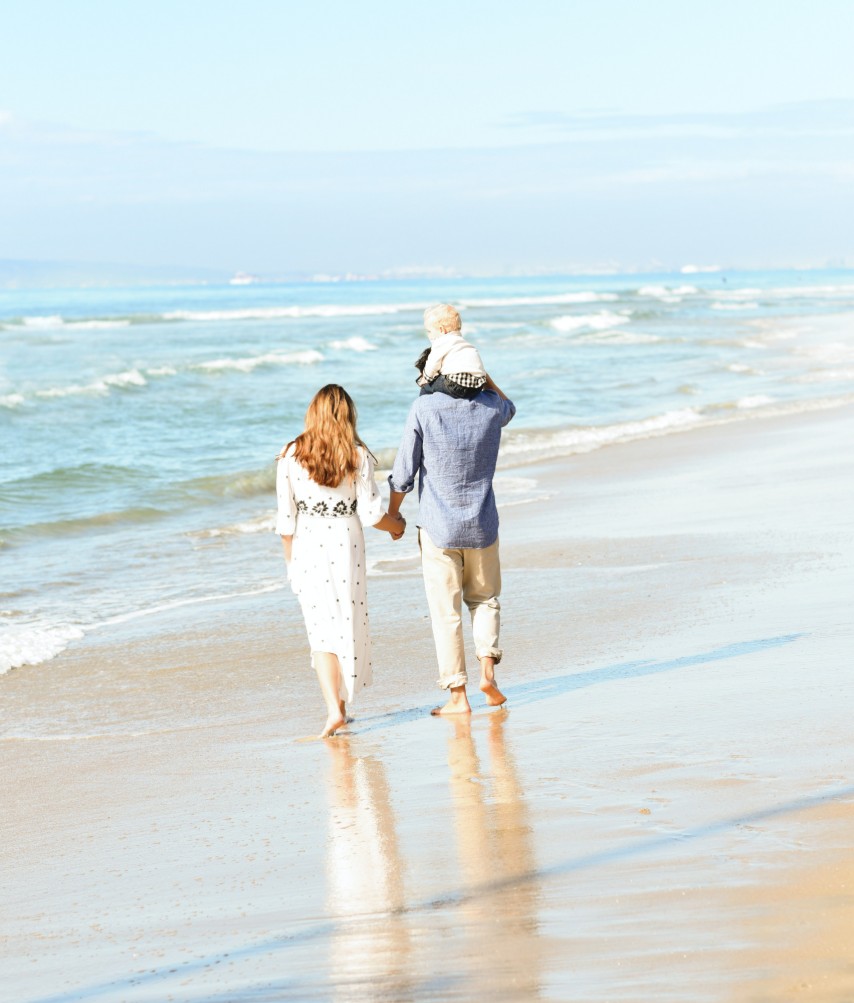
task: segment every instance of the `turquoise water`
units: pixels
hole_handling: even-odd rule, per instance
[[[359,405],[361,434],[386,464],[415,391],[413,361],[427,343],[420,322],[423,306],[444,298],[460,306],[467,337],[477,345],[491,375],[516,402],[519,414],[506,435],[499,499],[520,501],[534,489],[529,479],[510,476],[509,468],[540,456],[560,455],[726,420],[750,420],[781,411],[830,406],[854,398],[854,274],[847,272],[791,272],[240,285],[0,292],[0,431],[3,447],[0,463],[0,669],[48,660],[76,637],[120,619],[150,615],[166,606],[281,586],[281,560],[271,534],[273,456],[298,430],[312,392],[328,381],[345,384]],[[376,563],[409,551],[386,551],[381,541],[372,544]]]

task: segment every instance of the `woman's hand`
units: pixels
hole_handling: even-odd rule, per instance
[[[396,516],[390,517],[396,520],[399,526],[399,529],[393,529],[389,531],[392,539],[396,541],[402,538],[405,532],[406,524],[406,520],[398,513]]]

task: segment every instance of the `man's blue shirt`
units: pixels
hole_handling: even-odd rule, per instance
[[[405,493],[412,491],[417,477],[420,508],[419,523],[436,546],[444,548],[484,548],[492,545],[498,536],[498,516],[492,484],[502,429],[515,415],[515,405],[491,390],[484,390],[472,400],[458,399],[442,393],[419,396],[412,404],[389,481],[392,490]]]

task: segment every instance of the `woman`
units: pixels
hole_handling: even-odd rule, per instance
[[[277,462],[278,533],[282,537],[289,581],[299,599],[308,634],[312,663],[317,673],[328,715],[321,737],[327,738],[346,723],[345,702],[352,702],[356,692],[372,682],[363,525],[372,525],[398,539],[405,533],[405,519],[389,516],[384,510],[374,478],[375,459],[358,436],[356,407],[345,389],[331,383],[318,391],[307,409],[304,431],[284,448]]]

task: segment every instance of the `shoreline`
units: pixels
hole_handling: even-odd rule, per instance
[[[440,700],[419,572],[370,579],[375,678],[348,737],[301,744],[323,718],[295,597],[276,592],[166,611],[156,625],[128,622],[86,637],[53,661],[4,675],[5,835],[9,920],[0,941],[0,976],[19,1003],[84,1000],[362,999],[558,998],[714,1001],[793,997],[809,982],[812,998],[843,1003],[854,991],[849,949],[854,913],[844,886],[854,807],[849,673],[852,535],[849,508],[854,408],[848,406],[637,441],[528,467],[546,498],[501,510],[504,660],[497,672],[510,711],[486,712],[475,696],[472,721],[433,721],[426,712]]]

